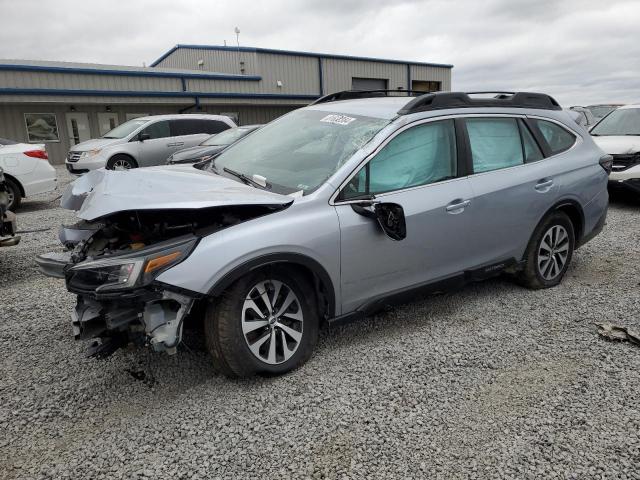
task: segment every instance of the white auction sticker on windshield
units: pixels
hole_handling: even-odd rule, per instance
[[[352,122],[356,120],[356,118],[350,117],[343,115],[331,114],[324,117],[320,120],[321,122],[332,123],[340,125],[347,125]]]

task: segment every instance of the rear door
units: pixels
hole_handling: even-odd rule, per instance
[[[479,267],[516,260],[520,260],[532,233],[541,217],[555,203],[559,196],[558,184],[554,170],[544,158],[542,147],[536,140],[534,134],[523,117],[511,116],[469,116],[465,121],[468,137],[472,174],[469,179],[473,194],[474,215],[470,218],[469,245],[474,254],[473,267]]]
[[[140,167],[164,164],[167,158],[176,149],[171,144],[169,120],[159,120],[145,127],[140,133],[149,135],[149,138],[142,141],[138,140],[138,135],[130,141],[137,142],[138,155],[137,162]]]
[[[213,134],[219,133],[224,130],[230,128],[226,123],[216,120],[200,119],[187,118],[171,120],[171,133],[173,146],[178,150],[198,145]]]
[[[424,123],[405,129],[386,142],[366,165],[362,167],[344,186],[334,203],[339,218],[341,233],[341,283],[344,312],[353,311],[368,301],[442,278],[463,270],[466,263],[469,239],[466,230],[469,219],[468,202],[472,192],[467,179],[460,176],[455,129],[453,119]],[[360,198],[375,195],[375,201],[397,203],[403,207],[406,221],[407,237],[400,241],[393,240],[384,234],[374,219],[362,215],[353,208]]]

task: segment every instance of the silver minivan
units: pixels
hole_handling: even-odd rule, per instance
[[[236,126],[232,120],[225,116],[201,114],[176,114],[139,117],[125,122],[99,138],[80,143],[71,148],[65,161],[68,171],[74,174],[83,174],[89,171],[105,167],[112,170],[120,170],[164,164],[175,151],[197,145],[210,136]]]

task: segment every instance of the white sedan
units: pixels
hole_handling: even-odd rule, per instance
[[[57,181],[55,169],[49,163],[47,153],[43,144],[26,144],[0,138],[0,168],[4,169],[4,174],[9,193],[9,210],[14,211],[19,207],[22,199],[34,195],[51,191],[56,188]]]

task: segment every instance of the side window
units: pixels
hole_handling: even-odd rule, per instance
[[[490,171],[523,164],[523,151],[517,119],[509,118],[467,118],[466,123],[471,149],[474,173]]]
[[[170,136],[169,121],[159,121],[150,125],[141,132],[150,135],[150,139],[156,139],[168,137]]]
[[[436,182],[457,176],[457,165],[455,131],[453,120],[447,120],[419,125],[401,133],[394,138],[364,167],[352,178],[343,191],[341,198],[346,199],[369,194],[377,194]]]
[[[533,121],[536,125],[549,146],[550,150],[552,154],[557,154],[567,150],[573,146],[576,140],[576,136],[557,124],[555,123],[543,120],[534,120]]]
[[[210,134],[214,134],[219,133],[226,130],[230,128],[230,126],[223,122],[215,120],[198,120],[202,123],[202,128],[201,132]]]
[[[519,121],[519,124],[522,136],[523,148],[525,160],[526,163],[536,162],[534,161],[542,160],[544,156],[533,136],[523,121]]]

